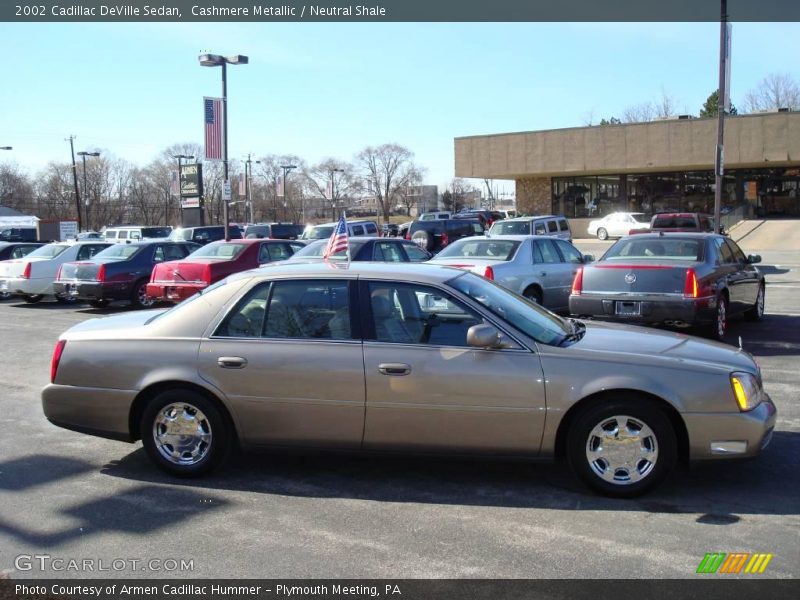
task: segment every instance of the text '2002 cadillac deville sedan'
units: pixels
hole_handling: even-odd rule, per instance
[[[565,456],[581,480],[602,493],[620,497],[638,495],[659,484],[678,461],[755,456],[769,442],[777,411],[763,389],[759,367],[748,353],[722,344],[680,334],[623,325],[565,320],[477,275],[448,267],[363,263],[340,269],[324,264],[281,265],[234,275],[167,311],[147,311],[87,321],[63,333],[53,355],[50,384],[43,391],[44,413],[53,423],[74,430],[127,441],[141,439],[150,458],[163,469],[180,476],[202,475],[221,463],[233,447],[310,446],[350,450],[485,454],[543,459]]]

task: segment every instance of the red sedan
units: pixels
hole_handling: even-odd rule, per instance
[[[179,302],[193,295],[208,286],[234,273],[254,268],[266,263],[289,258],[298,250],[304,247],[302,243],[284,240],[244,239],[221,241],[208,244],[197,250],[184,259],[157,264],[153,270],[147,288],[147,296],[159,301]]]

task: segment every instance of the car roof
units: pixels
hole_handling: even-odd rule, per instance
[[[503,222],[524,221],[530,221],[538,219],[557,218],[566,218],[562,215],[540,215],[538,216],[528,216],[516,217],[509,219],[505,219],[501,221],[497,221],[497,223]]]
[[[367,219],[362,219],[358,220],[347,220],[348,225],[356,224],[369,223],[376,223],[376,221]],[[336,226],[338,223],[338,221],[334,222],[330,222],[322,223],[311,225],[312,227],[329,226]]]
[[[673,239],[677,238],[681,239],[707,239],[713,237],[725,238],[725,236],[711,232],[649,232],[647,233],[642,233],[620,238],[623,240],[654,239]]]
[[[491,237],[473,236],[462,238],[453,243],[465,242],[478,240],[493,241],[502,240],[516,241],[535,240],[552,240],[557,239],[552,236],[544,235],[523,235],[505,234],[503,235],[492,235]]]
[[[295,276],[299,278],[309,277],[340,278],[353,276],[401,281],[414,280],[425,283],[442,283],[465,273],[462,269],[425,263],[406,263],[350,262],[349,266],[345,260],[337,260],[333,265],[324,261],[309,263],[301,262],[295,263],[283,261],[264,265],[258,269],[235,274],[229,277],[230,281],[256,276],[266,279]]]

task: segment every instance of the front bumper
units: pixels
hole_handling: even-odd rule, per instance
[[[582,294],[578,296],[570,296],[569,305],[570,314],[631,323],[650,323],[685,324],[709,323],[716,320],[716,297],[695,298],[669,297],[628,295],[623,296]],[[618,302],[633,303],[638,307],[638,314],[619,314]]]
[[[130,410],[137,393],[136,391],[69,386],[50,384],[42,390],[42,404],[44,413],[47,419],[57,426],[102,437],[127,441],[132,441],[129,423]]]
[[[721,414],[717,413],[683,413],[683,417],[688,433],[691,460],[715,460],[731,458],[743,458],[756,456],[770,443],[776,420],[777,410],[771,399],[767,396],[766,400],[754,409],[747,412]]]
[[[207,287],[206,283],[188,283],[178,284],[156,283],[148,283],[146,290],[148,296],[160,301],[180,302],[194,295]]]

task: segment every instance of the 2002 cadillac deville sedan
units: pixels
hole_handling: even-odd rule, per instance
[[[755,456],[770,442],[777,409],[763,390],[759,366],[741,349],[685,335],[624,325],[563,319],[472,273],[445,267],[364,263],[340,270],[325,264],[282,265],[236,274],[169,310],[139,312],[86,321],[62,334],[52,359],[51,382],[43,391],[43,409],[49,421],[66,428],[125,441],[141,439],[150,458],[160,467],[178,476],[199,476],[220,464],[234,446],[309,446],[356,450],[486,454],[535,458],[566,457],[577,475],[594,490],[622,498],[646,492],[661,482],[678,461]]]

